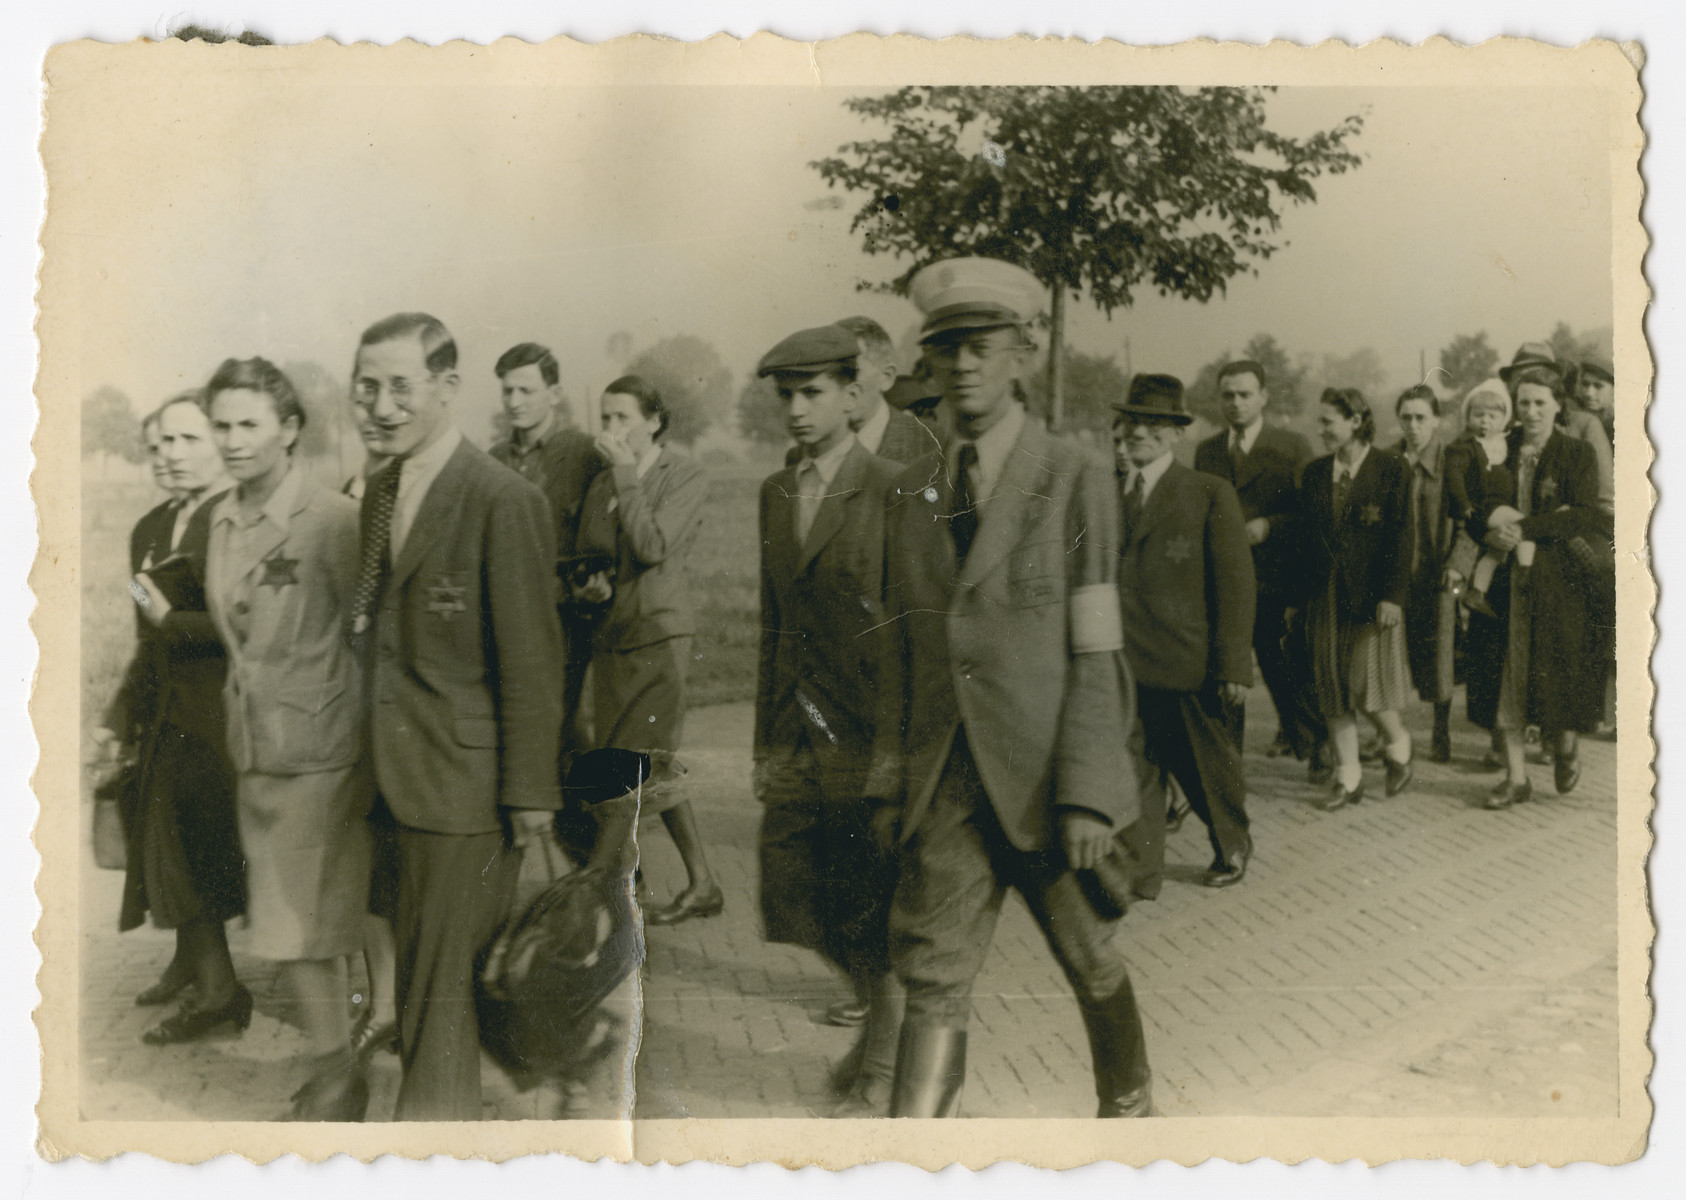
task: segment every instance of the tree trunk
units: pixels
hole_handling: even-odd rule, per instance
[[[1065,315],[1065,288],[1057,283],[1051,290],[1050,317],[1050,332],[1047,369],[1048,403],[1047,423],[1051,432],[1059,432],[1063,424],[1064,410],[1063,400],[1064,362],[1063,346]]]

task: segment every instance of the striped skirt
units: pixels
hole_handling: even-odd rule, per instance
[[[1313,598],[1309,607],[1306,624],[1317,709],[1327,721],[1358,712],[1400,711],[1408,702],[1411,683],[1407,659],[1405,622],[1385,630],[1373,621],[1358,626],[1340,619],[1338,612],[1334,578]]]

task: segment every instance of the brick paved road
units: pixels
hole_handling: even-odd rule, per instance
[[[1467,728],[1457,734],[1454,765],[1419,764],[1418,785],[1403,797],[1329,815],[1311,809],[1301,765],[1249,755],[1257,857],[1243,886],[1215,893],[1193,885],[1210,856],[1197,819],[1170,841],[1171,876],[1159,901],[1133,909],[1121,934],[1145,1013],[1163,1115],[1605,1115],[1616,1109],[1614,748],[1588,741],[1582,786],[1567,799],[1550,791],[1549,768],[1533,768],[1549,799],[1498,815],[1473,807],[1496,777],[1471,770],[1485,737]],[[638,1114],[653,1117],[822,1116],[826,1063],[844,1054],[852,1034],[816,1022],[842,989],[813,955],[761,943],[754,910],[756,809],[747,796],[748,709],[732,706],[693,712],[688,734],[697,808],[729,901],[723,918],[649,931],[644,1040],[637,1071]],[[300,1079],[290,1061],[299,1045],[267,967],[236,953],[242,976],[259,995],[259,1016],[245,1038],[157,1051],[137,1041],[153,1017],[130,1003],[168,956],[168,937],[146,929],[119,938],[112,924],[120,876],[87,868],[83,909],[98,920],[83,938],[85,1117],[258,1119],[275,1115]],[[964,1111],[971,1116],[1089,1116],[1093,1111],[1086,1044],[1073,1001],[1025,909],[1010,898],[976,998]],[[515,1091],[488,1065],[487,1116],[548,1117],[556,1098]],[[645,870],[655,896],[664,897],[683,881],[677,857],[659,829],[644,837]],[[370,1116],[389,1114],[397,1070],[385,1059]],[[1249,734],[1261,743],[1274,732],[1256,720]]]

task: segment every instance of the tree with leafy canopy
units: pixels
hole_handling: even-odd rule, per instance
[[[751,377],[741,388],[737,401],[737,419],[740,432],[748,439],[774,445],[784,445],[790,441],[784,410],[771,380],[764,377]]]
[[[861,285],[905,294],[911,275],[932,261],[975,254],[1014,262],[1031,271],[1050,290],[1049,419],[1058,428],[1062,413],[1066,299],[1084,292],[1107,314],[1131,304],[1138,287],[1205,302],[1280,248],[1281,208],[1317,200],[1313,180],[1357,168],[1362,158],[1348,147],[1362,129],[1362,115],[1350,115],[1333,127],[1296,139],[1267,128],[1264,87],[977,87],[917,86],[844,101],[848,110],[889,127],[883,139],[845,143],[834,156],[811,163],[828,185],[866,195],[851,224],[868,255],[887,254],[910,261],[906,269],[886,283]]]
[[[701,338],[686,333],[664,339],[634,356],[628,364],[627,373],[640,376],[657,388],[670,411],[671,421],[667,436],[670,440],[688,445],[710,426],[730,413],[732,404],[731,373],[713,346]]]
[[[146,450],[140,434],[140,419],[135,413],[130,398],[117,388],[106,384],[83,398],[81,412],[82,456],[86,458],[98,454],[114,456],[131,463],[142,463],[146,458]]]
[[[1590,359],[1603,359],[1607,361],[1612,357],[1613,333],[1609,326],[1577,333],[1565,322],[1559,321],[1547,339],[1559,363],[1578,362]]]
[[[1128,393],[1129,380],[1112,355],[1091,355],[1066,347],[1063,372],[1065,408],[1065,427],[1069,430],[1110,431],[1114,413],[1114,402],[1121,402]],[[1047,413],[1048,403],[1048,373],[1030,380],[1026,390],[1028,404],[1033,412]]]
[[[1452,394],[1460,398],[1477,384],[1495,375],[1500,359],[1499,352],[1491,344],[1485,330],[1477,333],[1457,335],[1439,354],[1439,367],[1445,375],[1445,385]]]
[[[1204,365],[1186,392],[1186,402],[1191,413],[1220,426],[1225,421],[1218,394],[1218,373],[1228,363],[1238,360],[1251,360],[1258,363],[1266,373],[1267,403],[1266,416],[1283,425],[1303,412],[1308,400],[1310,364],[1304,357],[1296,361],[1274,336],[1260,332],[1249,340],[1237,355],[1225,352]]]

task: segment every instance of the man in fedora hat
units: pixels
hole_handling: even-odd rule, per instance
[[[1251,855],[1240,741],[1240,718],[1245,691],[1251,683],[1255,580],[1242,510],[1234,488],[1222,479],[1176,463],[1172,451],[1192,418],[1184,411],[1182,382],[1169,375],[1137,375],[1111,427],[1118,457],[1121,516],[1119,587],[1127,656],[1136,682],[1137,704],[1150,762],[1176,779],[1208,830],[1215,858],[1204,882],[1208,887],[1226,887],[1242,881]]]
[[[1549,371],[1558,378],[1559,422],[1567,435],[1588,443],[1593,449],[1597,471],[1597,506],[1608,516],[1614,515],[1614,471],[1612,441],[1597,416],[1568,402],[1569,394],[1563,364],[1559,362],[1549,344],[1542,342],[1525,342],[1516,352],[1510,364],[1499,369],[1498,374],[1515,400],[1516,392],[1513,377],[1524,368],[1539,367]]]
[[[1051,435],[1017,399],[1033,353],[1027,329],[1046,295],[1037,278],[1006,262],[969,257],[926,266],[911,282],[912,297],[926,316],[921,343],[956,426],[941,455],[909,466],[898,478],[886,512],[885,597],[887,622],[875,743],[866,794],[881,804],[882,827],[902,843],[902,870],[890,917],[892,963],[908,991],[890,1112],[899,1116],[953,1116],[958,1108],[974,979],[983,967],[1007,887],[1019,890],[1074,988],[1089,1035],[1101,1117],[1151,1114],[1151,1081],[1142,1026],[1124,958],[1115,942],[1116,910],[1104,917],[1087,886],[1112,851],[1114,835],[1138,816],[1133,764],[1126,740],[1135,719],[1116,588],[1116,496],[1106,460],[1079,444]]]

